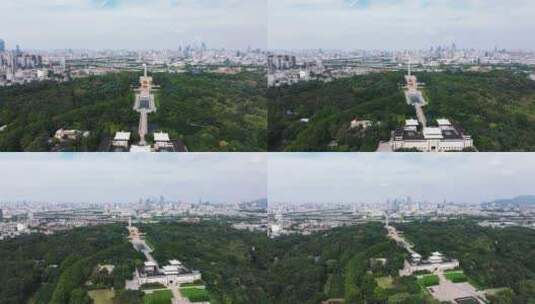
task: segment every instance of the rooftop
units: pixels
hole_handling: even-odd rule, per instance
[[[130,138],[131,133],[130,132],[126,132],[121,131],[117,132],[116,133],[114,139],[114,140],[121,141],[128,141]]]
[[[436,120],[439,126],[442,126],[451,125],[451,122],[447,119],[441,118],[443,119],[438,119]]]
[[[179,260],[173,259],[174,260],[169,260],[169,264],[172,265],[179,266],[177,265],[182,265],[182,264]]]
[[[440,128],[436,127],[426,127],[424,128],[423,129],[423,134],[425,139],[441,139],[443,138],[442,131]]]
[[[151,148],[150,146],[146,146],[132,145],[130,149],[130,152],[151,152]]]
[[[419,124],[419,122],[415,119],[407,119],[405,123],[406,126],[418,126]]]
[[[170,141],[169,135],[168,133],[160,132],[155,132],[154,135],[154,140],[157,141]]]

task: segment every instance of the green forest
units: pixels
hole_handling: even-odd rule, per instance
[[[0,272],[0,303],[7,304],[31,303],[36,304],[90,304],[91,300],[86,292],[91,288],[113,287],[117,289],[124,288],[125,280],[131,278],[136,264],[142,263],[144,257],[136,252],[127,239],[126,229],[118,225],[104,225],[90,228],[82,228],[56,234],[51,236],[33,235],[0,242],[0,258],[2,265]],[[95,267],[99,264],[111,264],[116,266],[111,274],[94,272]],[[91,279],[97,286],[88,286],[84,283]]]
[[[527,228],[508,228],[504,229],[484,228],[469,220],[458,221],[413,223],[396,225],[415,246],[415,250],[427,257],[432,252],[437,250],[448,256],[457,258],[460,262],[461,267],[475,286],[483,289],[508,287],[510,292],[504,292],[491,303],[535,303],[535,242],[535,231]]]
[[[211,304],[281,303],[292,303],[316,304],[328,299],[340,299],[348,303],[390,304],[397,303],[418,304],[422,303],[437,304],[422,287],[420,280],[413,276],[400,278],[397,271],[402,268],[407,253],[388,238],[381,223],[372,223],[338,228],[306,236],[292,235],[270,240],[264,233],[233,229],[226,220],[208,220],[193,224],[172,221],[139,225],[154,251],[153,256],[162,263],[174,258],[179,259],[187,266],[201,271]],[[115,304],[142,304],[144,299],[142,291],[124,291],[125,280],[131,278],[134,268],[145,260],[127,241],[124,225],[105,225],[88,228],[80,228],[48,236],[34,235],[0,242],[0,257],[4,265],[0,271],[0,304],[28,303],[33,304],[92,304],[88,292],[113,288]],[[535,265],[532,258],[535,252],[535,234],[532,230],[516,228],[499,229],[483,228],[471,221],[451,221],[446,223],[432,222],[397,224],[399,228],[424,256],[436,249],[459,260],[468,280],[479,288],[506,288],[491,298],[491,303],[528,304],[535,299]],[[116,267],[110,274],[105,270],[97,271],[96,265],[112,264]]]
[[[254,233],[236,230],[217,224],[190,225],[186,224],[162,224],[143,226],[155,248],[155,258],[162,262],[178,255],[184,262],[201,271],[212,296],[211,303],[314,303],[330,298],[346,297],[349,303],[360,303],[365,299],[386,298],[388,293],[376,294],[374,277],[395,274],[403,262],[403,254],[394,244],[387,240],[381,226],[373,224],[332,230],[327,233],[310,236],[294,236],[273,240],[267,238],[264,233]],[[375,266],[373,275],[368,275],[367,271],[372,269],[368,260],[375,257],[383,257],[389,260],[384,266]],[[409,288],[410,282],[400,282],[400,288]],[[421,292],[416,287],[416,293]]]
[[[401,88],[403,72],[389,72],[357,76],[325,83],[315,81],[277,88],[268,89],[269,126],[268,145],[270,151],[375,151],[379,142],[389,140],[391,130],[403,125],[404,120],[415,115],[414,109],[406,104]],[[524,74],[505,70],[483,73],[451,71],[439,73],[417,73],[418,81],[425,83],[424,94],[429,104],[425,110],[429,122],[444,116],[464,128],[474,139],[474,144],[479,151],[535,151],[535,83]],[[374,121],[374,125],[367,129],[349,129],[352,118]],[[301,122],[300,118],[310,118],[308,123]],[[330,145],[333,141],[337,145]]]
[[[154,250],[154,257],[163,263],[172,258],[178,258],[190,267],[201,271],[212,303],[317,303],[321,300],[334,297],[347,298],[348,303],[360,303],[365,299],[385,299],[398,293],[413,294],[419,300],[422,294],[415,280],[396,280],[397,288],[386,291],[378,289],[374,278],[378,276],[395,275],[403,260],[404,253],[385,237],[385,233],[380,225],[374,224],[342,228],[310,236],[295,236],[274,240],[269,239],[264,233],[235,230],[225,222],[207,221],[196,224],[171,222],[140,225]],[[98,227],[78,229],[49,236],[34,235],[0,243],[0,257],[6,266],[1,271],[0,304],[23,303],[88,304],[92,301],[88,296],[88,290],[114,287],[116,292],[115,303],[119,304],[142,303],[142,293],[124,290],[124,281],[144,259],[127,241],[124,227],[120,225],[107,225]],[[94,271],[97,264],[111,264],[117,266],[111,274]],[[387,258],[385,265],[370,262],[371,258]]]
[[[0,88],[0,125],[7,125],[6,129],[0,133],[0,151],[108,151],[109,143],[116,131],[123,130],[130,131],[137,135],[139,114],[133,110],[134,96],[132,89],[138,86],[139,73],[118,73],[101,76],[94,76],[62,83],[50,82],[32,83],[28,85]],[[157,73],[153,75],[155,84],[161,87],[156,96],[157,112],[149,115],[150,130],[168,132],[172,140],[182,140],[190,151],[265,151],[267,147],[267,112],[265,96],[265,77],[259,73],[245,72],[235,75],[197,74],[177,74]],[[89,136],[61,144],[51,140],[56,130],[61,128],[82,130],[91,132]]]

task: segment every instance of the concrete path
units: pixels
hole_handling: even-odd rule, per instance
[[[388,232],[388,236],[394,240],[403,247],[410,253],[413,254],[418,253],[412,249],[413,246],[406,240],[400,235],[396,228],[392,226],[387,226]]]
[[[422,108],[422,105],[414,105],[417,117],[418,120],[423,127],[426,127],[427,125],[426,117],[424,112]]]
[[[176,287],[170,287],[171,292],[172,290],[173,296],[173,304],[190,304],[190,302],[187,298],[183,297],[178,287],[174,286]]]
[[[484,303],[480,300],[485,297],[483,292],[479,292],[471,285],[467,282],[459,283],[453,283],[447,279],[442,271],[438,271],[434,273],[439,277],[439,285],[426,288],[431,294],[434,298],[442,302],[450,302],[455,303],[455,299],[470,297],[477,299],[480,303]]]
[[[146,145],[145,136],[148,132],[148,115],[146,111],[142,110],[141,112],[140,110],[139,130],[138,130],[140,138],[140,140],[139,145],[143,146]]]
[[[379,142],[378,148],[377,148],[376,152],[393,152],[392,147],[390,141],[383,141]]]

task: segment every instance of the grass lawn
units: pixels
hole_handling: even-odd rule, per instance
[[[377,283],[378,286],[384,289],[388,289],[392,288],[393,284],[393,280],[391,276],[386,276],[384,277],[379,277],[375,279]]]
[[[163,290],[159,291],[156,291],[152,293],[146,294],[143,298],[143,303],[146,304],[171,304],[171,300],[173,297],[172,292],[169,290]]]
[[[468,280],[464,272],[460,271],[450,271],[452,272],[447,272],[444,274],[446,278],[450,281],[454,283],[466,282]]]
[[[180,291],[183,296],[187,298],[192,302],[201,302],[208,301],[210,300],[209,295],[206,289],[197,288],[193,288],[189,287],[190,288],[181,288]]]
[[[184,283],[180,284],[180,287],[202,287],[206,284],[201,280],[198,280],[198,281],[190,283]]]
[[[88,293],[89,297],[93,300],[94,304],[114,304],[113,299],[115,296],[115,292],[110,289],[97,289],[99,290],[94,290],[88,291]]]
[[[425,275],[418,279],[418,282],[421,286],[426,287],[434,286],[439,284],[439,279],[437,275]]]

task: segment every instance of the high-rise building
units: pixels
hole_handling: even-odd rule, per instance
[[[0,53],[5,51],[5,41],[1,39],[0,40]]]

